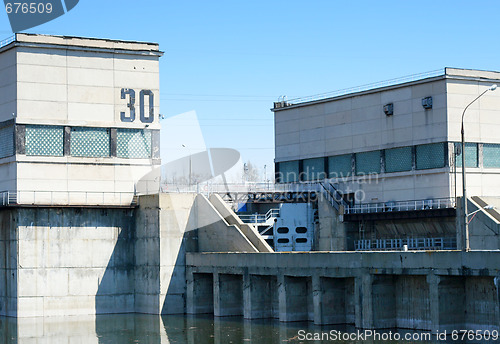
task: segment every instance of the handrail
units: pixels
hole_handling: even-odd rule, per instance
[[[274,208],[269,210],[266,214],[246,214],[238,215],[241,220],[246,223],[265,223],[271,219],[274,218],[279,217],[279,212],[280,212],[278,208]]]
[[[133,206],[137,204],[137,195],[133,192],[103,192],[81,191],[31,191],[21,190],[19,191],[6,191],[0,192],[0,206],[29,205],[64,206],[69,205],[81,206],[97,205],[120,206]]]
[[[346,207],[346,214],[376,213],[402,211],[411,211],[435,209],[444,209],[455,208],[456,204],[455,198],[439,198],[435,199],[416,200],[389,202],[367,203]]]
[[[376,239],[372,240],[368,239],[358,240],[355,243],[355,250],[358,251],[381,250],[387,251],[392,250],[403,250],[405,245],[408,250],[451,250],[457,248],[457,242],[455,237],[441,237],[437,238],[412,238],[390,239]]]

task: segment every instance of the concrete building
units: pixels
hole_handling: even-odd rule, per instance
[[[483,71],[446,68],[445,70],[392,81],[389,85],[382,83],[363,88],[345,90],[335,95],[278,102],[274,104],[277,182],[288,185],[321,184],[320,190],[338,198],[330,202],[336,209],[326,206],[319,206],[319,249],[395,249],[407,244],[410,248],[445,249],[461,248],[464,243],[463,212],[458,201],[462,195],[461,117],[466,106],[494,84],[500,83],[500,73]],[[469,209],[475,210],[485,206],[500,204],[500,92],[488,91],[469,107],[465,116],[465,161],[467,169],[467,182]],[[471,225],[471,247],[475,249],[499,249],[496,231],[485,228],[497,228],[499,215],[496,210],[482,211]]]
[[[447,68],[442,72],[420,76],[413,80],[403,80],[399,83],[377,87],[319,99],[308,98],[275,103],[274,112],[275,117],[276,169],[279,174],[278,182],[317,181],[328,177],[347,198],[358,203],[370,203],[415,200],[428,200],[461,196],[461,155],[455,156],[455,148],[460,139],[461,115],[467,104],[493,84],[500,82],[500,73],[482,71]],[[487,93],[467,110],[465,119],[467,176],[469,195],[478,196],[500,196],[500,91]]]
[[[65,37],[23,34],[16,34],[11,40],[7,40],[0,48],[0,139],[0,191],[10,192],[9,197],[22,203],[50,202],[61,204],[81,202],[116,204],[124,196],[123,204],[127,203],[137,187],[135,183],[159,162],[159,58],[162,54],[157,44],[71,37]]]

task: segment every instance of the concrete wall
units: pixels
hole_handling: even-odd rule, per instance
[[[140,207],[137,215],[136,224],[135,259],[135,311],[139,313],[162,314],[183,314],[185,310],[186,279],[185,274],[185,253],[189,244],[186,234],[194,229],[190,227],[189,221],[196,195],[192,194],[162,194],[158,195],[143,196],[140,199]]]
[[[447,130],[446,121],[446,80],[438,80],[432,82],[428,82],[379,91],[362,93],[358,95],[341,97],[334,100],[305,106],[301,106],[275,111],[276,145],[276,162],[284,161],[376,150],[386,148],[407,146],[425,143],[446,141]],[[428,96],[433,96],[433,108],[426,111],[421,104],[421,99]],[[386,116],[383,111],[383,106],[388,103],[394,103],[394,116]]]
[[[197,230],[198,250],[200,252],[258,252],[258,250],[236,225],[230,225],[204,195],[199,194],[196,199],[191,226]]]
[[[183,314],[185,310],[186,279],[185,272],[185,251],[195,250],[190,233],[196,231],[189,219],[194,216],[193,206],[196,194],[162,194],[141,197],[139,209],[99,208],[37,208],[8,208],[0,210],[0,314],[21,317],[54,316],[115,313]]]
[[[469,232],[470,248],[477,250],[495,250],[500,248],[500,219],[493,216],[488,212],[481,210],[474,215],[469,217]],[[476,197],[468,200],[468,213],[471,213],[487,205],[481,198]],[[492,215],[496,213],[496,210],[491,210]],[[461,211],[456,213],[460,215],[464,212]]]
[[[126,209],[43,208],[19,208],[15,210],[18,258],[17,303],[19,317],[74,315],[102,313],[134,312],[134,238],[133,210]]]
[[[16,100],[17,96],[16,78],[17,74],[16,61],[16,53],[12,50],[5,51],[5,48],[0,50],[0,123],[14,118],[11,114],[16,114],[17,110]]]
[[[273,252],[273,250],[267,243],[260,235],[254,226],[249,224],[244,223],[234,212],[226,202],[217,194],[210,195],[209,201],[225,220],[228,224],[237,226],[240,230],[245,236],[259,252]]]
[[[278,304],[280,321],[313,321],[317,325],[354,323],[357,328],[401,328],[427,330],[479,329],[498,330],[500,326],[498,284],[500,253],[496,251],[479,251],[473,252],[444,251],[440,252],[355,252],[255,254],[249,253],[187,253],[187,278],[189,286],[187,296],[188,309],[195,310],[202,306],[204,312],[208,312],[212,304],[203,301],[210,298],[207,294],[210,290],[209,282],[213,281],[213,311],[215,316],[225,316],[216,308],[223,304],[231,304],[243,288],[243,305],[238,304],[238,310],[244,309],[243,316],[249,319],[255,310],[262,310],[261,306],[264,297],[268,305]],[[269,291],[271,284],[261,290],[260,294],[251,297],[252,291],[245,291],[253,280],[271,281],[275,278],[277,282],[274,293]],[[276,314],[269,312],[259,313],[261,317],[273,318]],[[215,283],[217,277],[231,276],[230,281],[220,279]],[[205,282],[201,285],[197,276],[202,276]],[[205,297],[200,299],[199,289]]]
[[[18,269],[17,271],[18,262],[16,232],[14,223],[15,219],[15,214],[11,211],[0,211],[0,316],[17,316],[17,291],[18,287],[17,283]]]
[[[340,222],[339,214],[336,210],[323,196],[318,199],[318,213],[319,223],[317,226],[316,241],[315,250],[320,251],[340,251],[348,249],[348,230],[349,224],[345,222]]]

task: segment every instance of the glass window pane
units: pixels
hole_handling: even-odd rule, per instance
[[[484,144],[483,147],[483,167],[488,168],[500,168],[500,144]]]
[[[313,159],[307,159],[303,160],[303,164],[304,180],[308,181],[317,180],[321,180],[326,178],[324,162],[324,158],[315,158]]]
[[[151,154],[152,136],[150,130],[134,129],[117,129],[117,157],[121,158],[140,159],[147,159],[151,158]]]
[[[402,148],[389,149],[385,150],[385,172],[395,172],[408,171],[412,170],[412,147],[400,147]]]
[[[425,169],[440,168],[445,166],[445,158],[444,154],[445,150],[445,146],[444,143],[439,143],[433,144],[420,145],[416,147],[416,167],[418,170]]]
[[[26,155],[31,156],[64,156],[64,128],[59,126],[26,125],[26,136],[25,141]]]
[[[10,156],[14,155],[14,127],[15,126],[11,125],[7,127],[0,128],[0,158],[10,157]]]
[[[466,141],[465,146],[465,159],[466,167],[478,167],[478,145],[475,143],[467,143]],[[458,167],[462,167],[462,154],[458,154],[456,157],[456,166]],[[456,148],[457,146],[461,147],[461,143],[455,143]]]
[[[328,160],[329,174],[329,178],[338,178],[347,177],[352,175],[352,154],[348,154],[344,155],[329,157]]]
[[[367,174],[380,173],[381,166],[380,155],[380,151],[374,151],[370,152],[356,153],[356,174],[360,175],[361,174]]]
[[[295,182],[299,181],[299,161],[290,161],[288,162],[283,162],[279,163],[279,166],[280,182],[285,183]]]
[[[71,155],[77,157],[110,157],[110,140],[109,129],[105,128],[96,128],[76,127],[71,129]]]

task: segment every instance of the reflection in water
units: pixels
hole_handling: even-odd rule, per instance
[[[289,343],[346,343],[342,341],[299,341],[299,330],[305,330],[310,333],[319,332],[325,333],[334,330],[345,332],[357,332],[353,327],[326,326],[322,327],[316,326],[311,323],[281,323],[275,320],[256,320],[250,321],[244,320],[239,317],[215,318],[208,316],[162,316],[134,314],[115,315],[81,316],[58,318],[31,318],[25,319],[4,318],[0,317],[0,343],[94,343],[98,344],[111,343],[116,344],[129,343],[168,344],[173,343],[205,344],[212,343],[256,343],[260,344]],[[359,343],[374,343],[373,340],[359,341]],[[426,343],[438,343],[434,340]],[[354,340],[347,343],[356,343]],[[451,343],[451,337],[447,342]]]

